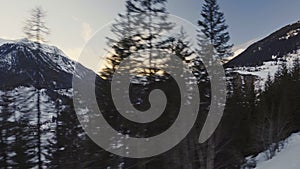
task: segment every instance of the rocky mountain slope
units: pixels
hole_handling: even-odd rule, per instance
[[[243,52],[239,55],[225,64],[226,67],[233,67],[254,66],[258,66],[263,64],[264,62],[277,60],[277,59],[293,53],[299,49],[300,49],[300,21],[296,22],[296,23],[288,25],[273,33],[267,37],[251,45]]]

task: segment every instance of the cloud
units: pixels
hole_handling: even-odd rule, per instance
[[[93,34],[94,30],[90,24],[77,17],[74,16],[72,17],[74,21],[78,22],[81,26],[80,36],[84,42],[85,43],[90,39]],[[78,61],[78,59],[81,53],[83,46],[79,47],[73,46],[75,47],[70,48],[66,48],[64,51],[69,58],[75,61]],[[83,43],[82,45],[84,45]]]
[[[81,38],[85,41],[83,42],[87,42],[91,37],[94,31],[94,30],[90,24],[86,22],[79,18],[75,17],[73,17],[73,19],[81,24]]]
[[[86,43],[91,37],[93,32],[93,30],[90,24],[83,22],[82,25],[82,29],[81,36]]]

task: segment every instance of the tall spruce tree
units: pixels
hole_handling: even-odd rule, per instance
[[[188,63],[190,60],[186,59],[194,53],[189,50],[190,44],[187,35],[183,29],[171,35],[167,31],[173,31],[175,26],[172,22],[168,21],[168,14],[166,8],[166,0],[126,0],[126,12],[123,14],[119,14],[119,17],[113,25],[111,31],[115,35],[108,38],[109,55],[106,67],[99,73],[107,79],[111,79],[114,72],[121,69],[119,65],[125,58],[129,60],[131,66],[123,69],[128,69],[133,75],[142,75],[152,82],[152,77],[157,78],[162,78],[157,76],[156,75],[160,68],[163,70],[166,65],[170,66],[168,61],[173,58],[164,58],[163,54],[161,56],[150,50],[157,50],[166,51],[182,59],[182,61]],[[177,164],[181,163],[186,167],[182,167],[188,169],[193,160],[188,159],[188,154],[193,152],[188,150],[188,141],[186,141],[184,146],[182,146],[175,151],[169,154],[167,159],[157,159],[156,163],[168,165],[170,168],[179,166],[174,163],[176,162]],[[119,158],[120,160],[114,160],[117,164],[121,164],[125,167],[140,168],[158,166],[154,161],[147,164],[147,160],[128,160]],[[135,134],[139,134],[139,136],[143,136],[146,130],[144,127],[137,127]],[[120,143],[123,140],[113,140],[112,142]],[[146,90],[147,86],[139,90]],[[107,111],[112,111],[110,106]],[[173,163],[167,163],[169,159]],[[115,121],[119,121],[117,116]],[[106,92],[98,92],[102,94]],[[170,122],[164,122],[167,124]],[[113,148],[116,145],[112,145]],[[120,124],[124,126],[121,122]]]
[[[27,38],[32,40],[36,42],[37,43],[37,47],[35,52],[34,52],[37,58],[39,58],[41,47],[41,42],[45,42],[45,36],[49,34],[49,30],[45,23],[46,12],[40,7],[35,7],[37,8],[32,9],[30,19],[26,20],[25,25],[23,29],[25,34]],[[41,169],[43,164],[42,158],[41,135],[41,113],[42,115],[40,101],[41,103],[41,91],[40,93],[41,87],[41,78],[40,72],[41,68],[37,66],[37,85],[36,83],[37,91],[37,139],[38,141],[37,146],[38,164],[38,168]]]
[[[31,10],[31,16],[27,19],[23,28],[23,30],[27,38],[32,40],[38,42],[38,43],[45,42],[45,36],[49,34],[49,29],[46,25],[45,20],[46,15],[46,11],[43,10],[42,7],[35,7],[35,8]]]
[[[229,42],[230,38],[228,31],[227,32],[228,27],[225,22],[224,14],[220,10],[217,0],[204,0],[201,13],[201,17],[198,22],[199,27],[197,36],[199,49],[198,47],[197,51],[199,56],[195,58],[194,62],[193,71],[196,77],[200,75],[204,77],[198,77],[198,82],[206,87],[209,86],[209,79],[207,78],[208,74],[206,74],[200,61],[204,61],[204,63],[210,65],[204,65],[213,68],[218,64],[218,61],[223,59],[232,55],[231,50],[232,46]],[[208,169],[212,169],[216,167],[215,162],[216,155],[218,144],[217,146],[218,140],[216,140],[216,133],[206,142],[206,150],[205,149],[202,151],[206,151],[206,168]],[[221,73],[214,69],[207,72],[213,76]],[[212,100],[211,103],[214,103],[216,98],[215,96],[210,96]],[[216,79],[217,81],[213,83],[222,83],[222,79]]]
[[[13,168],[29,168],[36,167],[36,163],[35,159],[37,159],[36,153],[35,153],[37,141],[35,133],[36,133],[34,121],[36,119],[32,119],[31,112],[35,112],[36,108],[33,104],[34,100],[36,97],[36,92],[31,89],[33,88],[28,88],[26,92],[11,92],[15,94],[14,95],[12,107],[14,111],[14,119],[15,123],[14,128],[15,142],[12,144],[15,155],[13,160],[14,164]],[[18,93],[17,96],[15,93]]]
[[[119,14],[119,17],[113,25],[111,30],[115,36],[108,38],[108,46],[114,50],[110,50],[111,56],[107,60],[108,63],[103,72],[106,78],[110,76],[115,70],[123,59],[130,58],[131,66],[139,64],[141,66],[134,66],[139,67],[139,71],[143,70],[142,72],[146,74],[155,74],[155,70],[157,59],[162,59],[149,50],[158,49],[164,45],[163,41],[164,42],[170,40],[169,38],[162,38],[162,35],[173,28],[173,24],[167,21],[168,15],[165,7],[166,3],[166,0],[126,0],[126,14]],[[133,55],[136,53],[140,54],[137,56]]]
[[[209,44],[213,46],[216,51],[219,58],[220,59],[222,59],[232,55],[231,49],[233,45],[229,44],[230,36],[227,30],[228,26],[225,24],[225,20],[224,15],[220,10],[220,8],[217,2],[217,0],[204,0],[204,5],[203,3],[201,14],[201,18],[198,22],[199,27],[200,27],[199,31],[204,34],[205,39],[209,42]],[[202,43],[203,41],[199,42]]]
[[[9,96],[5,93],[3,94],[2,94],[0,99],[1,99],[0,105],[1,109],[1,115],[0,120],[1,118],[0,125],[0,147],[1,151],[0,156],[0,167],[4,168],[2,169],[6,169],[10,168],[11,165],[9,161],[11,161],[9,154],[10,153],[12,153],[10,149],[11,149],[8,138],[11,136],[10,130],[12,127],[8,119],[12,116],[12,113],[9,108],[10,101],[9,100]]]
[[[147,77],[147,81],[157,73],[155,67],[160,65],[156,65],[161,56],[155,54],[151,50],[159,49],[165,45],[165,42],[170,39],[167,37],[163,37],[164,32],[165,33],[173,28],[173,24],[167,22],[167,14],[165,6],[166,4],[166,0],[126,0],[125,4],[126,6],[126,10],[124,14],[120,14],[112,26],[111,31],[114,36],[108,37],[109,56],[106,60],[107,63],[105,67],[101,72],[101,76],[107,79],[111,80],[116,70],[124,70],[130,72],[132,78],[136,78],[138,74]],[[122,165],[126,167],[128,161],[122,158],[116,159],[111,159],[116,163],[110,165]],[[128,67],[119,67],[119,64],[125,60],[123,59],[128,59],[130,63],[129,63]],[[135,165],[137,168],[141,168],[145,167],[143,160],[139,160]],[[112,140],[112,149],[115,145],[123,140]],[[142,135],[145,129],[141,126],[137,132],[137,133]],[[121,128],[119,132],[125,132]]]

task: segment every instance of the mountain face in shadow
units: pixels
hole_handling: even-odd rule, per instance
[[[22,40],[12,43],[7,43],[0,46],[0,80],[1,78],[0,87],[3,88],[14,88],[20,86],[33,86],[37,87],[38,84],[40,88],[49,88],[54,89],[67,88],[71,88],[73,74],[75,63],[69,59],[64,55],[62,51],[55,47],[43,45],[39,48],[37,43],[31,42],[27,40]]]
[[[284,27],[265,38],[253,44],[249,47],[242,53],[224,65],[227,67],[250,66],[258,66],[263,64],[263,62],[270,61],[274,60],[278,58],[281,58],[288,54],[293,53],[300,48],[300,21],[297,22]]]

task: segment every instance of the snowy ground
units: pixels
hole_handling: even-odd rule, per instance
[[[273,58],[277,61],[272,61],[264,62],[262,66],[252,67],[239,67],[232,69],[227,69],[230,71],[236,72],[242,75],[253,75],[258,77],[258,80],[255,85],[256,87],[256,89],[264,89],[264,85],[267,79],[269,73],[272,79],[277,71],[282,63],[285,62],[287,66],[289,69],[293,67],[293,63],[296,58],[300,58],[300,50],[294,54],[290,54],[286,57],[279,60],[274,55]]]
[[[300,133],[295,133],[297,134],[293,134],[283,142],[283,149],[276,153],[276,154],[272,159],[268,160],[267,161],[266,155],[267,151],[261,153],[255,157],[250,157],[249,156],[248,161],[252,160],[253,161],[254,160],[257,164],[255,169],[300,169]]]
[[[0,46],[7,43],[14,43],[14,41],[13,40],[9,40],[1,39],[0,37]]]

